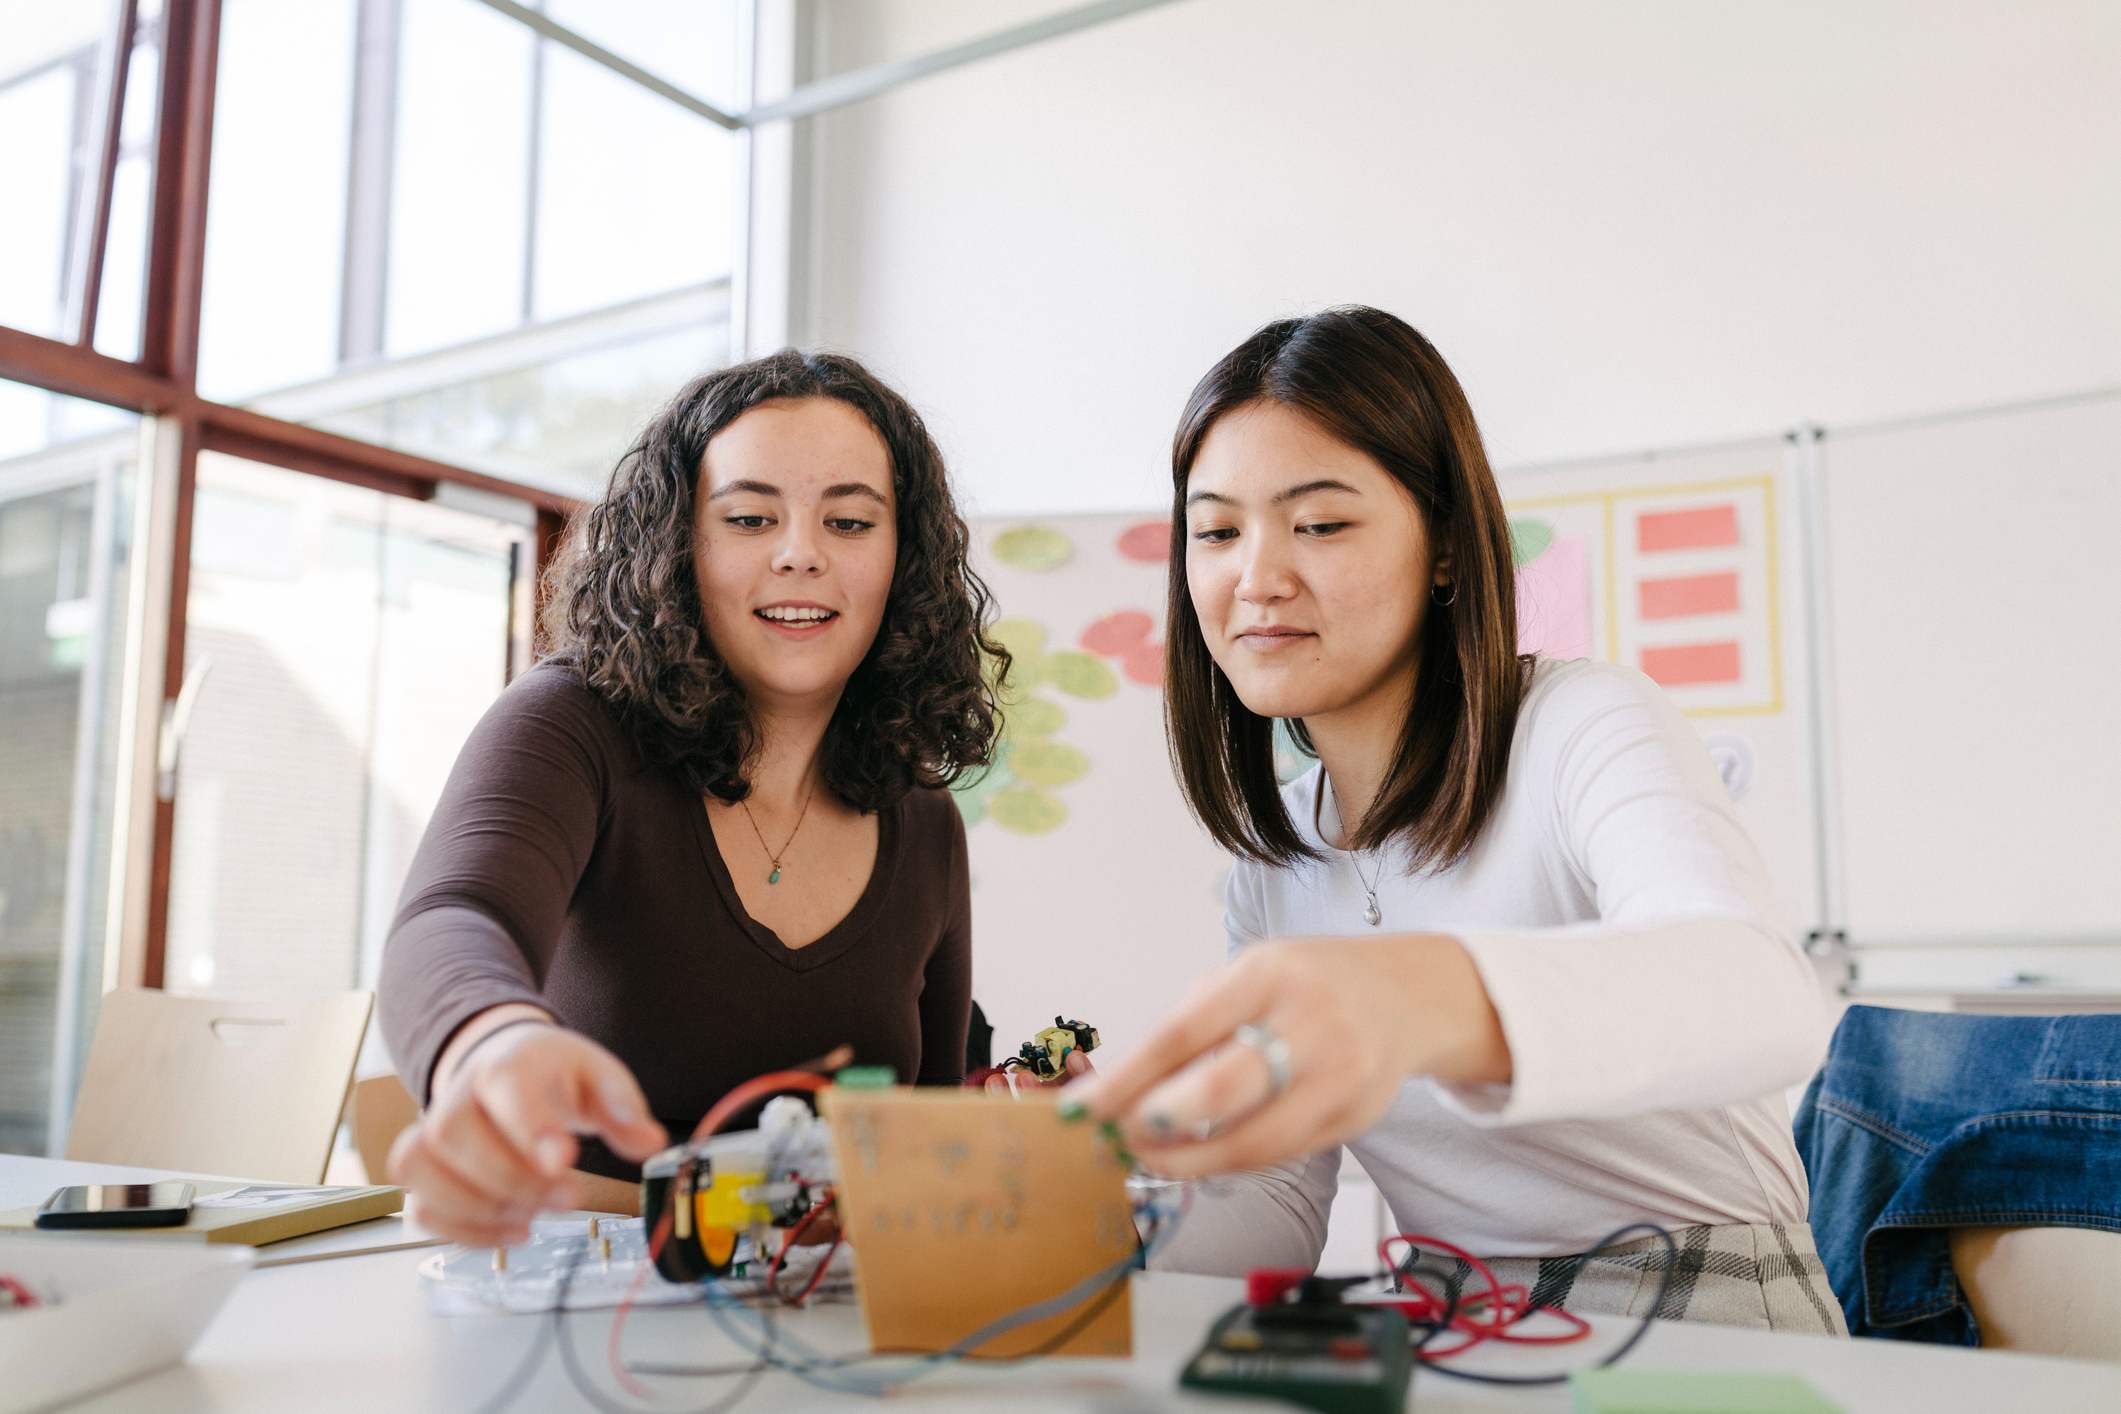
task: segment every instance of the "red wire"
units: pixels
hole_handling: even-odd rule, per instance
[[[773,1071],[746,1081],[729,1091],[704,1115],[691,1137],[694,1143],[719,1131],[730,1119],[756,1101],[791,1090],[817,1092],[832,1084],[831,1077],[812,1071]],[[608,1362],[615,1380],[635,1398],[647,1398],[652,1393],[629,1375],[622,1361],[622,1336],[625,1323],[646,1277],[671,1233],[674,1208],[667,1204],[647,1245],[647,1259],[637,1271],[616,1311],[607,1343]]]
[[[821,1190],[819,1198],[785,1234],[769,1265],[767,1276],[768,1289],[778,1296],[777,1277],[786,1255],[800,1237],[819,1216],[834,1205],[835,1191],[828,1187]],[[825,1264],[821,1263],[802,1292],[787,1303],[799,1307],[817,1285]],[[840,1243],[836,1235],[825,1257],[827,1264]]]
[[[1584,1339],[1590,1332],[1589,1324],[1575,1314],[1556,1307],[1530,1305],[1530,1293],[1521,1283],[1502,1284],[1483,1260],[1455,1244],[1421,1234],[1397,1234],[1379,1243],[1379,1257],[1396,1272],[1399,1265],[1390,1252],[1395,1243],[1405,1243],[1410,1250],[1430,1247],[1465,1262],[1486,1285],[1486,1290],[1460,1300],[1455,1309],[1414,1277],[1402,1276],[1401,1281],[1417,1294],[1417,1299],[1384,1303],[1395,1306],[1412,1321],[1435,1325],[1449,1317],[1446,1328],[1463,1339],[1443,1350],[1422,1349],[1416,1353],[1424,1363],[1451,1358],[1489,1340],[1538,1345],[1562,1344]],[[1553,1314],[1573,1329],[1542,1335],[1518,1334],[1511,1328],[1539,1312]],[[1474,1319],[1473,1312],[1486,1311],[1488,1320]]]
[[[696,1141],[715,1133],[738,1112],[757,1101],[785,1091],[796,1090],[815,1092],[828,1087],[832,1082],[831,1077],[809,1071],[786,1070],[767,1073],[744,1082],[727,1093],[706,1113],[690,1138]]]
[[[800,1306],[813,1294],[821,1282],[843,1239],[836,1233],[823,1258],[818,1264],[803,1290],[795,1299],[793,1304]]]

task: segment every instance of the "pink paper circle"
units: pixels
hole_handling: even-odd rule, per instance
[[[1147,639],[1153,628],[1153,620],[1149,614],[1136,610],[1121,610],[1101,617],[1086,627],[1079,641],[1084,650],[1104,656],[1120,656]]]
[[[1135,524],[1120,535],[1117,542],[1118,551],[1125,558],[1142,563],[1164,563],[1168,560],[1171,529],[1169,521],[1159,520]]]
[[[1148,686],[1161,686],[1164,680],[1164,644],[1144,641],[1127,651],[1122,661],[1122,673],[1136,683]]]

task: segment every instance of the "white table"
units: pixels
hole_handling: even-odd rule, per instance
[[[261,1269],[248,1275],[201,1339],[189,1363],[105,1393],[77,1407],[92,1411],[285,1410],[473,1410],[491,1398],[535,1341],[550,1342],[550,1317],[431,1315],[416,1270],[429,1251],[410,1250]],[[1871,1340],[1855,1342],[1680,1324],[1659,1324],[1628,1358],[1645,1367],[1796,1372],[1851,1411],[1988,1414],[2001,1410],[2121,1411],[2121,1366]],[[1242,1297],[1239,1282],[1149,1273],[1134,1278],[1135,1356],[1127,1361],[1049,1360],[1018,1366],[959,1365],[937,1371],[886,1404],[828,1393],[777,1371],[760,1380],[735,1414],[817,1409],[1004,1411],[1266,1410],[1287,1407],[1179,1394],[1176,1376],[1213,1318]],[[743,1356],[702,1308],[636,1309],[625,1330],[628,1358],[679,1363],[739,1362]],[[1567,1387],[1511,1389],[1473,1385],[1419,1370],[1409,1408],[1428,1414],[1457,1410],[1565,1410],[1571,1406]],[[0,1155],[0,1207],[21,1207],[68,1183],[141,1181],[164,1173]],[[1506,1349],[1469,1368],[1524,1374],[1583,1361],[1627,1336],[1632,1322],[1599,1319],[1592,1342],[1554,1350]],[[856,1352],[865,1345],[858,1314],[850,1304],[784,1314],[784,1328],[823,1352]],[[647,1408],[615,1389],[603,1358],[610,1314],[590,1312],[567,1320],[585,1368],[609,1398],[630,1408]],[[512,1410],[577,1410],[585,1404],[551,1351]],[[696,1409],[728,1390],[731,1382],[641,1377],[663,1409]]]

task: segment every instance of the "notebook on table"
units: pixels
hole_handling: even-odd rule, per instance
[[[340,1227],[399,1212],[403,1206],[403,1190],[392,1186],[312,1186],[197,1182],[192,1207],[184,1225],[149,1228],[70,1229],[64,1235],[99,1234],[122,1240],[174,1239],[259,1246]],[[0,1212],[0,1230],[34,1230],[36,1206]]]

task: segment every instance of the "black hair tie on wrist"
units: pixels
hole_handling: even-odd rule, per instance
[[[495,1037],[512,1028],[527,1025],[537,1025],[557,1028],[555,1023],[546,1017],[515,1017],[494,1027],[475,1039],[458,1058],[454,1073],[461,1074],[471,1058],[479,1048]]]

